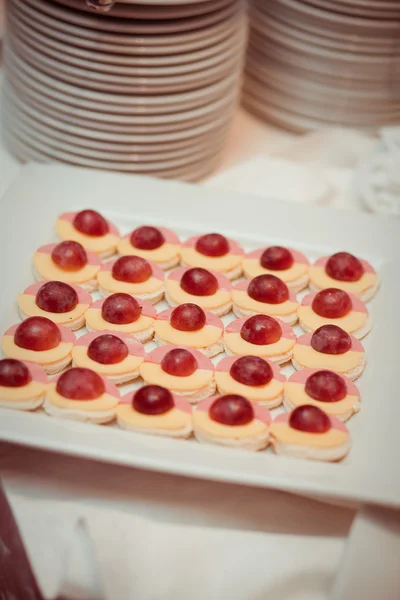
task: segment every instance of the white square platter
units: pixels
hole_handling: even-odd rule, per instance
[[[99,426],[52,418],[41,412],[25,413],[4,409],[0,410],[0,439],[42,449],[98,460],[168,473],[283,490],[343,501],[368,502],[400,508],[400,407],[397,351],[399,344],[399,312],[400,222],[362,213],[344,212],[314,206],[293,204],[251,195],[241,195],[182,183],[61,166],[33,164],[25,167],[0,202],[1,287],[0,302],[1,331],[19,320],[16,305],[17,294],[33,281],[31,259],[36,248],[47,242],[55,241],[54,226],[57,216],[64,211],[94,208],[115,222],[123,234],[143,222],[171,227],[183,238],[198,232],[218,231],[236,239],[248,250],[272,243],[287,244],[301,250],[311,259],[340,250],[347,250],[370,261],[379,272],[382,283],[376,298],[369,305],[374,323],[373,330],[363,342],[367,352],[367,368],[358,382],[362,399],[361,411],[347,423],[354,443],[349,456],[340,463],[328,464],[278,456],[269,451],[255,453],[198,444],[194,441],[172,440],[120,431],[116,426]],[[291,367],[286,367],[284,373],[291,373]]]

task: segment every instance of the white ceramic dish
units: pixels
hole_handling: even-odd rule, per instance
[[[215,134],[212,139],[207,139],[204,141],[196,141],[191,147],[174,150],[166,148],[164,152],[139,153],[125,152],[122,144],[119,152],[115,151],[98,150],[75,145],[68,143],[64,139],[49,135],[45,135],[34,129],[21,119],[18,124],[13,124],[13,133],[19,136],[26,135],[38,150],[43,143],[46,147],[91,159],[106,161],[113,164],[118,162],[131,164],[136,163],[139,171],[143,164],[144,170],[150,170],[155,165],[158,169],[162,163],[166,168],[171,167],[177,167],[203,159],[210,154],[210,148],[221,148],[226,140],[227,134],[227,130],[223,130]],[[7,125],[2,126],[7,130]]]
[[[380,125],[383,121],[382,116],[392,122],[396,122],[400,114],[400,102],[394,103],[385,102],[381,99],[373,100],[366,98],[362,100],[353,100],[345,95],[320,95],[311,91],[303,92],[295,87],[284,86],[264,77],[262,71],[248,61],[247,65],[246,90],[261,100],[282,102],[282,106],[286,105],[300,108],[303,105],[313,111],[316,117],[321,113],[321,118],[334,114],[343,115],[343,119],[349,119],[349,124],[354,126],[363,120],[372,125]]]
[[[232,17],[206,30],[208,35],[202,30],[181,34],[165,36],[135,36],[112,34],[79,28],[55,19],[18,0],[12,0],[9,5],[9,10],[20,20],[25,20],[26,24],[34,30],[36,29],[49,38],[58,40],[66,46],[72,46],[110,53],[145,56],[149,55],[180,54],[205,49],[228,38],[241,24],[243,20],[243,13],[240,11]]]
[[[313,81],[310,78],[306,80],[302,77],[301,72],[296,75],[291,72],[277,69],[270,63],[266,69],[256,60],[252,60],[251,52],[249,51],[246,64],[246,71],[249,72],[251,67],[258,79],[261,75],[267,81],[277,87],[294,91],[315,97],[324,97],[332,99],[337,103],[340,100],[351,103],[361,102],[364,106],[376,102],[382,107],[386,104],[394,104],[397,99],[396,93],[390,85],[379,87],[375,86],[370,89],[357,89],[354,85],[351,89],[347,84],[345,88],[335,85],[335,80],[326,78],[325,84],[317,80]]]
[[[44,55],[53,61],[57,61],[60,67],[60,72],[64,71],[64,64],[67,72],[69,72],[69,66],[86,72],[95,71],[100,79],[106,78],[110,79],[109,75],[122,77],[125,82],[128,78],[155,77],[172,77],[207,70],[215,66],[226,62],[240,50],[245,42],[245,28],[223,45],[219,46],[218,51],[209,56],[194,62],[186,62],[174,65],[158,65],[156,58],[151,65],[142,65],[140,59],[134,65],[115,61],[113,64],[103,63],[101,57],[95,57],[85,58],[78,53],[74,56],[70,55],[64,51],[62,43],[57,50],[54,45],[48,50],[41,40],[36,38],[29,33],[29,28],[24,29],[20,24],[11,17],[10,21],[13,32],[13,41],[18,48],[16,41],[27,46],[33,54]]]
[[[152,123],[150,118],[141,122],[128,124],[120,123],[109,123],[105,122],[101,123],[90,116],[88,117],[77,114],[71,106],[69,110],[60,110],[56,107],[33,98],[20,89],[18,94],[18,87],[7,82],[5,85],[9,96],[18,96],[24,98],[24,103],[43,114],[51,118],[56,119],[61,123],[65,123],[76,126],[96,130],[100,129],[104,132],[109,132],[111,138],[113,134],[126,134],[135,135],[148,134],[150,135],[184,131],[185,129],[197,127],[220,120],[221,117],[237,105],[238,98],[238,94],[234,94],[229,97],[211,110],[206,111],[202,114],[194,116],[190,119],[178,120],[171,119],[165,122]]]
[[[210,85],[188,92],[176,94],[166,94],[149,96],[135,95],[126,95],[105,93],[78,87],[64,83],[53,77],[48,76],[30,65],[26,65],[12,50],[6,43],[4,55],[4,60],[9,72],[19,74],[20,78],[40,90],[43,95],[50,94],[71,102],[77,103],[84,108],[96,111],[112,112],[118,114],[140,114],[144,115],[176,112],[201,106],[211,101],[222,97],[238,86],[239,80],[237,73],[230,74],[219,81]]]
[[[181,18],[204,14],[217,10],[229,4],[232,0],[208,0],[207,2],[201,1],[194,3],[186,3],[166,5],[158,4],[150,7],[145,5],[141,5],[134,2],[126,2],[116,1],[114,5],[110,10],[106,12],[106,16],[122,18],[147,19],[162,19]],[[92,14],[97,14],[88,5],[80,0],[58,0],[58,3],[75,10],[88,12]]]
[[[28,5],[35,6],[42,12],[62,22],[86,29],[92,29],[97,32],[99,31],[112,32],[120,34],[128,34],[162,36],[170,33],[175,34],[181,32],[190,32],[194,30],[205,29],[216,24],[223,22],[237,12],[238,8],[243,9],[243,0],[233,0],[225,7],[209,13],[181,19],[157,20],[129,20],[111,18],[70,10],[58,4],[47,3],[43,0],[24,0]]]
[[[381,2],[358,4],[344,0],[337,1],[333,0],[309,0],[310,4],[314,5],[318,8],[324,9],[355,16],[390,19],[393,18],[399,18],[400,14],[399,5],[394,3]]]
[[[221,98],[197,108],[188,111],[184,111],[168,114],[144,115],[122,115],[92,110],[80,109],[79,104],[75,105],[74,99],[69,99],[57,96],[44,96],[35,86],[29,87],[25,78],[20,79],[16,72],[8,72],[6,85],[10,86],[22,94],[27,104],[49,110],[53,113],[61,114],[66,119],[73,124],[81,124],[86,123],[86,126],[112,131],[118,128],[123,131],[130,132],[130,126],[160,127],[167,125],[179,125],[183,128],[186,123],[193,124],[197,119],[215,115],[216,113],[230,105],[239,96],[239,91],[234,89]]]
[[[275,456],[270,451],[254,454],[232,449],[201,445],[193,441],[170,440],[125,432],[112,427],[102,427],[53,418],[40,413],[20,414],[5,409],[1,412],[0,439],[73,455],[148,469],[248,485],[252,485],[332,498],[400,507],[400,479],[394,476],[400,456],[396,366],[388,357],[394,356],[398,342],[398,327],[394,327],[398,312],[397,280],[399,255],[400,222],[347,211],[345,220],[342,212],[306,205],[288,204],[251,195],[244,196],[172,182],[53,166],[31,166],[24,169],[0,204],[0,237],[3,253],[8,259],[3,261],[1,273],[4,293],[0,297],[1,326],[3,330],[16,320],[15,297],[32,279],[30,261],[33,251],[45,240],[50,240],[56,218],[62,211],[84,208],[79,198],[85,198],[85,204],[103,212],[125,232],[142,222],[163,223],[185,237],[197,231],[218,230],[238,240],[247,248],[253,248],[269,242],[291,244],[307,253],[311,258],[345,248],[370,260],[380,272],[383,286],[370,306],[375,326],[365,343],[368,355],[368,367],[358,383],[362,396],[361,412],[349,422],[354,447],[347,459],[339,464],[327,464]],[[265,219],[274,224],[273,233],[266,237]]]
[[[128,158],[123,162],[114,157],[108,158],[89,157],[79,154],[76,150],[70,151],[65,146],[58,148],[48,140],[42,141],[34,134],[21,127],[14,126],[11,130],[5,127],[9,142],[14,135],[20,144],[25,145],[42,158],[44,162],[65,162],[79,166],[90,168],[113,170],[124,172],[169,176],[173,177],[175,173],[189,173],[193,171],[194,165],[198,167],[218,155],[224,146],[225,137],[216,141],[205,150],[195,153],[188,153],[185,157],[178,159],[156,161],[136,163]]]
[[[216,130],[220,127],[228,123],[232,118],[236,104],[231,105],[230,109],[225,111],[214,120],[202,125],[190,127],[190,125],[184,129],[167,133],[139,134],[119,134],[115,133],[111,135],[107,132],[94,129],[86,129],[82,127],[74,126],[50,117],[32,107],[22,103],[6,86],[4,89],[4,99],[8,101],[7,107],[11,115],[16,111],[27,115],[33,123],[41,123],[51,129],[61,132],[70,136],[76,136],[101,140],[108,142],[111,137],[114,142],[129,143],[142,143],[147,144],[180,141],[196,137],[211,131]]]
[[[225,62],[213,66],[203,71],[184,73],[173,76],[139,76],[125,77],[121,75],[106,74],[90,71],[64,64],[52,59],[22,43],[15,37],[13,37],[13,50],[25,61],[39,70],[43,70],[53,78],[57,77],[70,84],[117,94],[133,93],[144,94],[158,94],[184,92],[214,83],[234,73],[239,74],[242,63],[244,45],[239,46]]]
[[[233,28],[227,37],[214,43],[209,46],[193,51],[186,51],[178,46],[179,53],[170,55],[171,47],[160,48],[156,51],[166,55],[146,56],[135,52],[135,47],[131,48],[132,52],[128,54],[115,54],[121,47],[114,48],[114,53],[107,48],[106,52],[99,51],[99,44],[93,49],[82,48],[77,45],[81,40],[68,36],[64,40],[62,34],[57,35],[57,39],[52,38],[57,32],[34,22],[19,11],[14,17],[11,8],[8,13],[8,21],[12,29],[34,44],[48,54],[55,51],[62,52],[64,61],[68,62],[77,58],[100,64],[104,66],[109,65],[148,67],[155,67],[185,65],[208,59],[233,47],[245,28],[245,22]]]
[[[398,24],[395,19],[389,19],[385,20],[377,19],[369,19],[353,17],[335,12],[318,9],[314,6],[293,0],[269,0],[267,4],[260,0],[256,0],[256,4],[259,10],[272,14],[278,10],[281,18],[286,22],[290,22],[294,21],[300,25],[312,30],[323,30],[326,36],[330,30],[330,35],[335,36],[337,32],[342,35],[345,33],[355,35],[368,35],[382,37],[386,35],[396,37],[398,30]]]
[[[199,161],[173,169],[158,170],[152,173],[152,177],[158,177],[164,179],[170,179],[179,180],[185,182],[197,182],[202,180],[207,177],[218,167],[220,158],[218,154]],[[10,135],[4,130],[4,138],[9,149],[17,159],[24,163],[28,162],[41,163],[49,163],[54,164],[60,161],[36,149],[32,148],[25,143],[21,143],[15,135]],[[75,158],[69,159],[64,158],[62,163],[76,167],[81,165],[76,164]],[[140,171],[135,164],[131,169],[127,169],[123,172],[131,174],[138,174]],[[114,169],[109,165],[107,165],[107,171],[120,171],[120,169]]]

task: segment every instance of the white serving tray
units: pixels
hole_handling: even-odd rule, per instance
[[[350,500],[400,507],[400,482],[398,467],[400,460],[400,403],[397,386],[397,349],[399,336],[398,315],[400,247],[400,222],[361,213],[341,212],[319,207],[300,205],[249,195],[241,195],[181,183],[59,166],[30,165],[24,168],[0,203],[0,242],[2,251],[0,309],[1,332],[18,319],[15,298],[32,280],[31,257],[37,247],[54,239],[54,222],[62,211],[92,207],[104,213],[126,232],[141,223],[161,224],[172,228],[184,237],[196,232],[219,231],[237,239],[248,249],[272,243],[289,244],[305,252],[310,259],[339,250],[348,250],[370,261],[379,271],[383,283],[376,299],[369,305],[375,325],[365,341],[368,365],[358,383],[362,396],[361,412],[348,422],[353,441],[352,451],[345,461],[337,464],[328,464],[276,456],[270,451],[255,453],[203,445],[193,441],[171,440],[121,431],[115,426],[96,426],[51,418],[42,413],[24,413],[3,409],[0,413],[0,439],[58,452],[120,464],[196,477],[283,490],[345,500]]]

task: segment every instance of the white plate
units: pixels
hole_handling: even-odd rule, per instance
[[[224,63],[220,64],[201,72],[187,73],[181,75],[168,77],[128,77],[108,75],[76,68],[58,62],[34,51],[25,44],[19,44],[15,36],[12,41],[14,51],[19,55],[21,59],[39,70],[45,71],[50,77],[59,78],[70,84],[116,94],[136,93],[141,94],[153,94],[174,93],[190,91],[203,86],[207,86],[234,73],[239,75],[243,59],[243,46]],[[11,37],[7,42],[11,45]]]
[[[314,5],[318,8],[335,11],[341,13],[358,16],[364,16],[377,19],[383,19],[399,18],[400,14],[399,5],[382,2],[376,3],[375,5],[372,3],[360,5],[356,5],[352,2],[347,2],[343,0],[338,1],[334,0],[308,0],[310,4]]]
[[[180,65],[191,63],[196,63],[214,56],[232,48],[237,42],[246,29],[244,20],[230,32],[227,38],[217,42],[210,46],[193,52],[181,52],[177,54],[161,56],[145,56],[141,54],[134,54],[135,46],[132,53],[124,55],[107,52],[100,52],[96,43],[96,49],[90,50],[73,45],[79,39],[73,40],[69,35],[67,40],[59,36],[54,40],[49,34],[54,35],[55,31],[51,31],[37,23],[35,24],[20,12],[15,15],[9,9],[8,14],[8,31],[16,31],[23,35],[31,44],[41,48],[43,52],[48,54],[54,51],[63,52],[63,61],[68,62],[76,58],[101,64],[105,66],[109,64],[114,65],[158,67]],[[163,50],[158,48],[157,52],[162,54]],[[114,47],[116,53],[120,47]]]
[[[78,102],[83,108],[120,114],[154,114],[174,112],[201,106],[230,92],[238,87],[239,79],[236,73],[230,75],[213,84],[188,92],[176,94],[167,94],[147,96],[103,93],[67,84],[47,75],[27,64],[16,55],[6,43],[4,55],[4,61],[9,73],[17,72],[28,82],[34,82],[45,96],[53,90],[60,98],[64,97],[64,101]]]
[[[385,125],[389,125],[399,120],[400,116],[400,108],[394,111],[388,113],[377,110],[369,112],[364,112],[352,110],[350,106],[343,105],[331,106],[311,100],[298,98],[290,94],[285,94],[279,91],[276,91],[271,88],[265,89],[265,94],[261,97],[254,88],[246,86],[246,94],[264,105],[268,113],[271,108],[281,110],[325,123],[326,126],[333,125],[340,125],[352,127],[371,129],[377,129]]]
[[[261,61],[259,53],[249,47],[247,54],[247,64],[257,65],[258,69],[266,71],[271,74],[271,78],[285,81],[286,76],[299,78],[303,80],[303,83],[310,81],[317,85],[321,84],[334,86],[338,89],[349,90],[359,93],[370,92],[374,93],[381,92],[380,87],[388,90],[391,85],[391,80],[384,82],[380,82],[379,86],[375,81],[364,79],[354,79],[345,71],[334,73],[327,70],[324,72],[319,72],[305,68],[292,65],[270,57],[264,56]]]
[[[226,101],[222,102],[221,105],[214,110],[188,120],[154,124],[148,123],[125,125],[124,123],[120,124],[109,124],[77,116],[74,110],[70,108],[70,111],[61,112],[55,108],[33,99],[6,82],[5,87],[6,93],[12,103],[17,103],[17,99],[26,106],[46,117],[59,121],[61,127],[65,124],[109,133],[109,137],[114,137],[114,134],[147,135],[164,134],[183,131],[197,127],[220,121],[223,116],[227,114],[231,114],[236,108],[238,101],[238,95],[232,97]]]
[[[218,155],[203,161],[196,162],[193,164],[184,166],[179,168],[154,172],[151,176],[163,179],[171,179],[189,182],[198,182],[212,174],[219,165],[220,160],[220,156]],[[8,148],[17,159],[24,163],[28,162],[54,164],[60,162],[56,159],[35,149],[28,147],[25,143],[21,144],[19,140],[13,136],[9,137],[8,133],[5,131],[5,138]],[[63,164],[78,167],[74,160],[69,161],[63,160]],[[131,171],[125,171],[129,176],[139,174],[134,167]],[[110,168],[106,170],[112,172],[119,170]]]
[[[57,61],[61,71],[70,72],[69,64],[74,68],[85,71],[96,71],[100,80],[112,79],[108,76],[120,76],[125,82],[129,78],[134,79],[144,77],[173,77],[208,70],[227,61],[237,54],[238,50],[242,48],[246,39],[244,27],[242,32],[219,47],[219,51],[210,56],[194,62],[174,65],[158,65],[155,59],[151,65],[141,65],[140,58],[135,64],[117,63],[110,64],[101,62],[101,57],[87,58],[70,55],[63,50],[61,44],[59,49],[52,48],[48,49],[44,44],[29,33],[29,28],[24,29],[11,17],[10,22],[13,45],[17,48],[19,44],[26,45],[31,53],[36,54],[38,57],[44,55],[53,61]]]
[[[89,137],[81,137],[74,134],[69,134],[44,124],[24,113],[15,106],[9,107],[7,102],[6,92],[3,99],[3,105],[7,108],[9,118],[16,123],[22,123],[42,135],[47,139],[56,139],[75,147],[77,152],[81,149],[83,154],[87,149],[97,151],[111,153],[129,153],[142,156],[144,161],[151,161],[153,155],[159,153],[166,157],[180,156],[184,152],[189,153],[198,147],[206,147],[213,144],[214,140],[225,134],[231,124],[230,120],[212,128],[211,130],[182,139],[153,142],[148,140],[134,143],[115,141],[113,135],[105,140],[100,140]]]
[[[208,123],[194,127],[188,127],[179,131],[162,134],[130,134],[116,133],[112,134],[99,130],[75,126],[47,116],[43,113],[23,103],[6,87],[4,90],[4,98],[7,99],[11,98],[11,105],[8,104],[10,111],[18,111],[23,113],[29,117],[31,121],[41,123],[50,128],[71,136],[75,136],[92,139],[96,139],[108,142],[111,137],[114,142],[131,143],[144,143],[144,144],[181,141],[201,135],[207,132],[212,131],[228,123],[232,120],[235,110],[235,104],[231,106],[229,110],[225,110],[222,115]]]
[[[41,162],[59,162],[88,168],[110,170],[131,173],[146,174],[154,176],[173,178],[179,178],[192,175],[205,165],[216,164],[223,147],[225,139],[209,147],[207,152],[196,155],[188,156],[186,160],[153,162],[149,163],[121,162],[114,160],[103,160],[84,157],[74,152],[69,152],[55,148],[47,143],[40,142],[36,137],[32,137],[20,128],[3,126],[7,144],[11,149],[18,143],[22,149],[30,153],[30,157]]]
[[[172,114],[138,115],[133,114],[127,115],[112,114],[105,111],[81,109],[75,99],[64,97],[56,94],[53,96],[48,89],[48,96],[43,94],[35,85],[28,84],[25,77],[21,77],[14,71],[10,69],[3,84],[12,87],[18,96],[24,98],[25,103],[44,108],[62,115],[64,120],[66,119],[74,125],[76,121],[82,125],[84,119],[88,127],[102,128],[104,130],[114,130],[118,127],[124,131],[129,131],[130,126],[162,127],[164,125],[181,125],[182,128],[186,122],[193,124],[194,120],[212,115],[233,102],[239,95],[239,89],[232,89],[223,97],[206,104],[198,108],[186,111],[183,110]]]
[[[198,141],[191,147],[172,151],[168,148],[163,152],[154,152],[145,154],[125,151],[123,145],[120,152],[88,149],[68,143],[63,139],[56,136],[46,135],[36,130],[21,119],[18,123],[14,123],[11,117],[12,132],[9,133],[14,133],[22,140],[24,135],[30,141],[31,145],[40,150],[41,146],[58,150],[86,158],[105,161],[109,163],[119,162],[142,167],[146,170],[157,168],[174,168],[206,158],[210,153],[210,149],[219,148],[225,143],[228,133],[227,129],[218,132],[206,141]],[[6,121],[2,126],[7,130]]]
[[[362,55],[358,55],[338,56],[325,54],[313,55],[310,53],[303,52],[299,49],[289,49],[272,42],[265,42],[263,48],[254,48],[250,37],[249,49],[255,55],[257,55],[261,64],[265,63],[270,59],[277,60],[292,67],[297,67],[307,69],[322,74],[328,73],[340,77],[377,82],[386,81],[400,81],[400,63],[391,57],[370,57],[370,61],[364,61]]]
[[[228,6],[207,14],[180,19],[160,20],[130,20],[110,18],[103,15],[93,15],[67,9],[61,5],[49,3],[42,0],[25,0],[25,2],[57,20],[85,29],[91,29],[95,31],[113,32],[120,34],[126,34],[162,36],[168,34],[175,34],[181,32],[190,32],[196,30],[204,29],[223,22],[237,12],[238,8],[243,9],[243,0],[232,0]]]
[[[230,4],[233,0],[208,0],[207,2],[201,1],[194,3],[185,3],[174,5],[172,4],[167,6],[159,5],[149,6],[138,4],[134,2],[128,3],[117,1],[110,10],[106,12],[106,17],[112,17],[138,19],[166,19],[181,18],[208,13],[214,11]],[[75,10],[96,14],[96,11],[80,0],[57,0],[58,3]]]
[[[256,78],[262,81],[271,82],[274,86],[292,90],[302,94],[314,97],[327,97],[339,102],[346,100],[352,103],[360,102],[366,105],[377,103],[381,106],[398,104],[398,98],[394,89],[389,85],[380,87],[375,86],[368,89],[359,89],[353,85],[350,87],[347,80],[343,81],[327,80],[323,83],[318,80],[313,81],[310,77],[306,77],[303,71],[296,74],[292,72],[286,72],[281,69],[274,68],[271,62],[268,66],[268,68],[264,68],[258,60],[253,60],[249,52],[246,64],[246,72],[254,74]]]
[[[244,12],[240,11],[232,17],[217,25],[203,30],[181,34],[165,36],[135,36],[112,34],[90,30],[85,30],[60,21],[38,11],[33,7],[18,0],[12,0],[9,5],[9,11],[14,13],[20,20],[24,18],[27,25],[40,31],[50,39],[56,39],[63,43],[65,47],[72,46],[110,53],[145,56],[149,55],[180,54],[208,48],[214,44],[226,39],[235,32],[242,24],[244,20]]]
[[[283,90],[270,83],[262,83],[250,76],[246,78],[245,90],[262,102],[280,107],[329,122],[340,122],[344,125],[358,127],[381,126],[385,123],[394,123],[400,119],[400,102],[395,106],[384,106],[378,103],[372,105],[367,102],[353,103],[344,97],[335,101],[334,95],[331,101],[327,98],[320,98],[311,94],[307,95],[298,94],[296,89]]]
[[[354,443],[352,451],[346,460],[338,465],[275,456],[270,451],[255,453],[198,444],[194,441],[171,440],[121,431],[114,427],[89,425],[41,415],[1,410],[0,439],[88,458],[170,473],[284,490],[339,499],[381,504],[400,507],[400,479],[395,476],[400,458],[399,424],[398,381],[395,358],[398,341],[398,300],[397,287],[400,229],[400,222],[353,212],[344,213],[308,205],[289,204],[254,195],[242,196],[229,192],[145,178],[82,170],[58,166],[31,166],[23,170],[0,204],[0,237],[4,259],[1,269],[3,292],[0,297],[0,312],[3,330],[19,319],[14,305],[17,294],[32,281],[30,260],[34,251],[40,244],[51,240],[55,220],[62,211],[83,209],[81,198],[85,198],[85,205],[103,212],[118,225],[123,233],[144,222],[151,222],[173,228],[183,239],[194,233],[216,229],[238,240],[248,249],[271,243],[290,244],[306,252],[311,259],[344,248],[371,261],[379,270],[384,284],[370,307],[374,318],[374,328],[365,343],[368,354],[368,367],[358,383],[362,394],[361,412],[348,423]],[[265,221],[275,224],[271,233],[266,235]]]
[[[252,31],[252,36],[255,32],[261,42],[266,39],[290,40],[302,42],[312,46],[320,46],[337,50],[360,53],[361,52],[368,54],[383,53],[389,54],[395,50],[397,43],[396,38],[384,37],[380,38],[376,37],[352,35],[344,39],[326,37],[325,30],[313,31],[309,31],[298,28],[296,22],[288,24],[275,18],[271,15],[264,13],[255,6],[250,11]]]
[[[331,35],[341,35],[345,34],[378,37],[388,36],[397,37],[398,31],[398,24],[396,19],[379,20],[351,17],[330,11],[322,10],[308,4],[303,3],[296,0],[269,0],[267,4],[262,0],[255,0],[255,3],[259,10],[272,15],[279,15],[280,19],[288,23],[294,22],[300,26],[300,22],[308,29],[323,31],[327,36],[329,31]]]

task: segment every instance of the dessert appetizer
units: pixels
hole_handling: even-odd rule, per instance
[[[143,345],[138,342],[133,340],[128,334],[118,332],[105,331],[101,332],[92,332],[82,336],[76,341],[72,351],[73,366],[90,369],[103,376],[107,377],[117,385],[131,381],[139,376],[139,368],[144,359],[145,352]]]
[[[245,276],[251,279],[262,274],[271,274],[277,276],[287,285],[291,292],[297,293],[308,285],[308,280],[309,260],[299,251],[279,246],[271,246],[269,247],[256,250],[245,255],[242,263]]]
[[[156,348],[146,356],[140,367],[140,373],[146,384],[159,384],[168,389],[174,394],[178,394],[194,404],[214,394],[216,387],[214,376],[214,366],[211,360],[197,350],[187,348],[167,345]]]
[[[101,424],[109,422],[115,418],[116,410],[120,400],[120,396],[118,390],[113,383],[88,368],[72,368],[51,381],[47,388],[44,406],[45,412],[52,416],[93,423]]]
[[[355,295],[365,302],[369,301],[375,294],[379,285],[377,274],[372,266],[366,261],[358,258],[347,252],[339,252],[330,256],[326,256],[319,259],[311,266],[309,271],[310,281],[310,288],[314,290],[319,290],[327,288],[338,288],[347,292]]]
[[[28,318],[20,324],[10,327],[3,335],[1,344],[3,352],[6,357],[13,358],[22,361],[32,362],[40,365],[47,374],[54,374],[59,372],[69,365],[72,359],[71,353],[73,345],[76,339],[74,334],[67,328],[57,324],[45,317],[37,316]]]
[[[254,451],[265,449],[269,442],[269,427],[271,420],[269,412],[257,404],[252,402],[240,395],[229,394],[222,396],[209,398],[200,403],[193,414],[193,425],[195,437],[199,442],[239,448]]]
[[[282,364],[290,360],[292,356],[292,352],[296,341],[296,336],[290,326],[274,318],[267,315],[253,315],[255,316],[234,320],[226,327],[224,336],[225,350],[228,355],[252,355],[269,359],[278,364]]]
[[[345,375],[353,381],[359,377],[363,371],[365,366],[365,352],[361,342],[338,326],[329,324],[320,327],[313,333],[308,333],[303,335],[298,338],[294,347],[293,352],[292,362],[296,370],[312,368],[313,369],[327,369]]]
[[[85,290],[90,292],[97,289],[97,276],[101,267],[101,263],[99,257],[95,254],[91,252],[86,252],[82,245],[74,241],[65,241],[58,244],[48,244],[39,248],[34,254],[33,261],[35,276],[36,280],[59,281],[71,284],[77,284]]]
[[[340,421],[346,421],[360,409],[360,394],[355,384],[345,376],[328,370],[310,369],[294,372],[285,384],[284,397],[284,406],[288,412],[301,405],[313,405],[325,411],[328,415],[337,417]]]
[[[32,363],[25,362],[14,359],[4,359],[0,361],[0,407],[22,410],[34,410],[43,404],[45,391],[48,381],[47,376],[41,367]]]
[[[122,238],[118,244],[118,252],[121,256],[136,255],[151,261],[158,265],[161,269],[166,270],[174,267],[179,264],[180,258],[180,241],[176,234],[167,228],[150,226],[141,226],[136,229],[130,234]]]
[[[226,315],[231,309],[232,305],[231,292],[232,286],[226,277],[218,273],[201,268],[180,268],[170,273],[166,281],[166,299],[171,306],[187,303],[194,303],[198,305],[202,308],[210,311],[218,316]]]
[[[104,299],[98,300],[92,304],[85,314],[87,331],[102,331],[106,330],[129,334],[142,343],[149,341],[153,338],[154,332],[154,324],[157,312],[149,302],[142,300],[139,301],[131,295],[124,293],[115,293]]]
[[[244,253],[243,248],[236,242],[218,233],[210,233],[202,236],[194,236],[190,238],[182,245],[181,252],[181,262],[183,266],[190,267],[199,267],[212,270],[223,274],[230,280],[238,278],[242,273],[242,260]]]
[[[56,223],[56,231],[59,237],[63,240],[72,240],[81,244],[87,250],[95,253],[102,258],[107,258],[116,252],[117,244],[119,240],[119,232],[115,226],[96,211],[88,209],[77,212],[68,212],[60,215]]]
[[[249,281],[243,281],[235,285],[232,291],[233,311],[238,318],[249,316],[256,314],[266,314],[273,317],[277,317],[284,322],[290,325],[295,324],[298,318],[297,312],[299,305],[294,294],[290,294],[289,290],[286,284],[276,276],[268,274],[260,275]]]
[[[99,291],[104,296],[116,293],[127,293],[141,300],[145,300],[154,305],[164,297],[164,273],[156,264],[138,256],[125,256],[103,264],[98,276]]]
[[[147,385],[124,396],[117,410],[117,423],[121,428],[141,433],[165,436],[175,438],[189,438],[192,432],[192,409],[188,402],[179,396],[172,393],[165,388],[158,385]]]
[[[223,358],[217,365],[215,373],[215,378],[218,390],[223,395],[227,394],[240,395],[268,409],[272,409],[282,404],[283,398],[284,383],[286,380],[285,376],[281,374],[279,369],[273,362],[257,356],[247,355],[239,357],[235,356]]]
[[[341,459],[349,452],[351,445],[349,433],[345,425],[336,417],[327,415],[323,410],[313,405],[303,405],[294,409],[291,413],[281,414],[276,417],[270,427],[271,443],[275,453],[294,457],[326,461],[337,461]]]
[[[371,329],[372,325],[368,310],[363,302],[357,296],[336,288],[327,288],[318,292],[314,292],[304,297],[298,311],[299,320],[300,324],[304,331],[309,332],[313,332],[321,326],[328,324],[334,324],[339,326],[359,339],[363,338]]]
[[[224,351],[223,337],[224,327],[222,321],[215,315],[209,311],[206,311],[196,304],[190,303],[185,303],[173,308],[168,309],[158,314],[154,325],[155,331],[155,342],[159,344],[170,344],[186,346],[191,348],[195,348],[210,358]]]
[[[48,318],[57,324],[64,325],[73,331],[80,329],[85,326],[85,314],[92,302],[91,295],[78,286],[58,281],[50,281],[45,283],[41,282],[30,285],[23,293],[18,295],[18,300],[19,312],[22,319],[34,316],[43,316]]]

